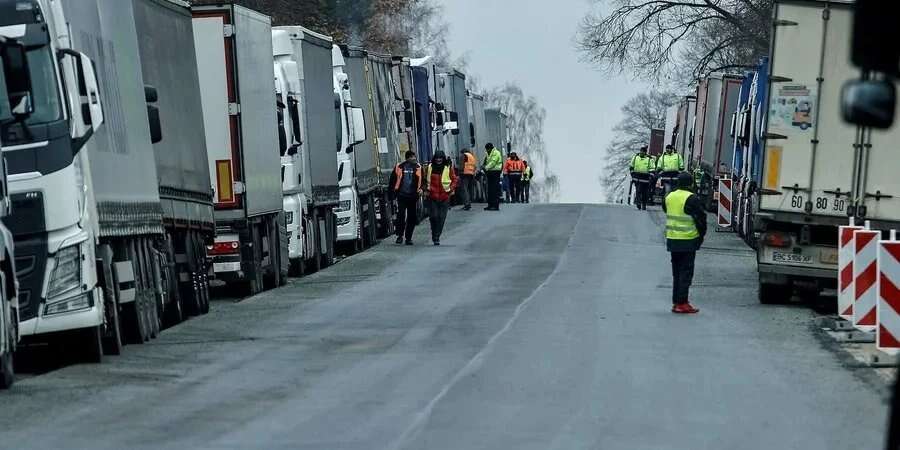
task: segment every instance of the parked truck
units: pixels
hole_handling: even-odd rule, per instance
[[[485,119],[488,138],[487,142],[491,143],[502,151],[508,151],[511,147],[508,124],[508,116],[498,108],[487,108],[485,111]],[[483,156],[480,158],[483,160]]]
[[[349,76],[345,70],[346,64],[340,47],[333,45],[332,50],[332,58],[335,114],[339,116],[334,122],[339,125],[339,145],[337,154],[338,170],[338,181],[340,189],[340,203],[335,211],[337,228],[336,237],[337,242],[355,253],[366,248],[366,240],[364,233],[371,225],[365,222],[368,217],[368,204],[362,205],[357,189],[356,174],[353,154],[355,146],[366,140],[366,125],[363,109],[357,106],[357,99],[365,95],[365,91],[354,92],[351,88]]]
[[[835,287],[837,272],[837,226],[846,224],[849,216],[871,221],[873,228],[883,230],[900,227],[900,183],[896,175],[896,143],[900,138],[900,130],[866,131],[843,122],[840,116],[840,94],[843,83],[860,75],[848,59],[852,21],[851,2],[810,2],[780,0],[775,3],[775,27],[767,77],[769,82],[767,118],[763,122],[763,140],[760,183],[753,208],[752,231],[759,234],[757,250],[761,303],[782,301],[791,293],[784,285],[799,284],[819,289]]]
[[[34,96],[29,69],[26,47],[19,41],[0,38],[0,151],[3,147],[2,137],[8,126],[27,119],[33,111],[31,105]],[[14,238],[8,228],[0,221],[0,389],[8,389],[14,383],[15,377],[13,356],[18,344],[19,339],[17,290],[18,286],[15,276]],[[0,157],[0,219],[4,219],[10,215],[10,203],[4,158]]]
[[[690,159],[692,168],[701,170],[699,194],[711,208],[713,204],[713,194],[718,188],[717,180],[722,176],[730,174],[732,160],[733,142],[730,138],[730,131],[733,114],[737,106],[737,99],[740,90],[741,80],[738,76],[718,73],[714,73],[699,81],[697,89],[696,119],[694,129],[694,142]]]
[[[209,175],[213,182],[215,206],[216,238],[208,250],[213,260],[212,266],[215,278],[230,284],[238,284],[250,295],[279,285],[284,281],[288,270],[287,236],[282,203],[281,165],[279,156],[276,108],[272,96],[275,90],[272,74],[272,50],[271,21],[269,17],[238,5],[223,3],[214,5],[201,5],[192,7],[194,39],[201,96]]]
[[[390,175],[396,165],[403,160],[402,143],[406,136],[398,122],[396,89],[392,72],[393,60],[389,55],[367,52],[366,56],[368,71],[369,95],[374,116],[374,141],[376,156],[377,171],[381,196],[375,198],[375,210],[377,214],[377,238],[382,239],[393,234],[395,213],[389,193],[390,186],[388,186]]]
[[[153,146],[165,238],[155,243],[156,261],[162,282],[160,292],[165,300],[168,324],[179,323],[186,314],[203,314],[209,311],[209,286],[207,248],[212,249],[216,227],[204,125],[203,107],[193,35],[193,21],[189,5],[179,0],[134,0],[134,14],[140,54],[141,72],[146,90],[149,94],[148,117],[159,117],[161,135]]]
[[[469,142],[467,146],[475,156],[478,164],[483,161],[486,153],[485,146],[488,142],[488,137],[486,121],[484,96],[469,91],[467,97],[467,108],[469,120],[468,126],[469,130]],[[487,188],[485,176],[476,176],[475,191],[469,194],[475,202],[486,202]]]

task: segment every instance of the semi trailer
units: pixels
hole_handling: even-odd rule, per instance
[[[361,203],[357,188],[355,164],[352,154],[355,146],[366,140],[366,130],[365,115],[363,109],[357,106],[357,99],[365,95],[365,91],[358,91],[355,98],[350,82],[348,73],[345,71],[346,63],[340,47],[334,45],[332,49],[332,58],[335,114],[339,116],[334,122],[339,125],[339,145],[337,153],[338,171],[338,181],[340,189],[340,202],[335,211],[337,228],[336,241],[355,252],[365,249],[367,240],[364,236],[364,230],[368,230],[371,226],[369,222],[369,205]]]
[[[488,142],[488,137],[486,121],[484,96],[469,91],[467,97],[467,108],[469,121],[468,125],[469,133],[469,142],[467,146],[472,152],[476,159],[476,164],[480,164],[486,155],[485,146]],[[476,175],[475,188],[475,192],[469,193],[473,200],[479,202],[485,202],[487,193],[486,177]]]
[[[237,285],[249,295],[280,285],[286,278],[288,267],[287,235],[282,201],[281,164],[278,147],[277,115],[272,96],[275,90],[272,74],[272,42],[270,17],[235,4],[223,3],[214,5],[200,5],[192,7],[194,41],[202,104],[203,125],[207,151],[208,172],[213,184],[216,237],[208,251],[212,258],[213,276],[224,283]]]
[[[393,60],[389,55],[367,52],[366,56],[368,71],[369,96],[374,114],[374,129],[377,171],[380,186],[384,187],[381,197],[375,198],[375,210],[377,214],[377,238],[383,239],[393,234],[395,211],[391,200],[389,183],[390,176],[395,166],[403,160],[402,142],[407,136],[402,132],[397,115],[397,99],[394,79],[392,74]]]
[[[730,131],[733,114],[736,108],[741,82],[740,77],[728,74],[714,73],[699,81],[697,89],[696,119],[694,127],[692,151],[689,158],[693,170],[699,170],[702,175],[698,189],[698,193],[712,209],[713,194],[717,189],[719,176],[730,174],[732,161],[733,142],[730,138]]]

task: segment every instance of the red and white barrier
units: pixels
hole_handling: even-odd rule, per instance
[[[839,226],[838,253],[838,294],[837,298],[838,306],[837,310],[840,317],[846,320],[852,320],[853,316],[853,305],[855,298],[853,289],[854,283],[853,263],[854,255],[854,243],[853,239],[855,231],[865,229],[856,225],[851,217],[849,226]]]
[[[723,228],[730,229],[732,226],[732,214],[733,200],[732,191],[732,180],[728,178],[722,178],[719,180],[718,191],[718,217],[717,224],[719,228]]]
[[[894,354],[900,353],[900,241],[897,240],[896,231],[891,231],[891,240],[884,240],[879,243],[877,261],[879,271],[876,286],[878,294],[877,311],[877,320],[876,347],[884,352]]]
[[[877,323],[877,313],[876,309],[878,295],[876,285],[878,271],[877,264],[878,247],[880,231],[865,229],[854,231],[854,258],[853,262],[854,284],[853,288],[854,298],[852,321],[854,326],[861,331],[868,332],[875,331]]]

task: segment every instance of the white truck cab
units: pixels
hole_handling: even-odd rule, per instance
[[[337,150],[338,174],[340,193],[340,205],[335,209],[337,228],[337,242],[352,243],[355,250],[361,249],[363,240],[362,235],[361,210],[356,184],[356,172],[352,155],[353,147],[366,139],[365,121],[362,108],[354,107],[348,74],[344,72],[345,62],[341,49],[335,45],[332,50],[332,55],[335,103],[336,124],[339,124],[338,139],[339,146]]]

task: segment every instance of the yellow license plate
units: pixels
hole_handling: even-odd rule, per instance
[[[820,253],[820,261],[825,264],[831,264],[836,265],[838,262],[838,251],[835,249],[823,249]]]

